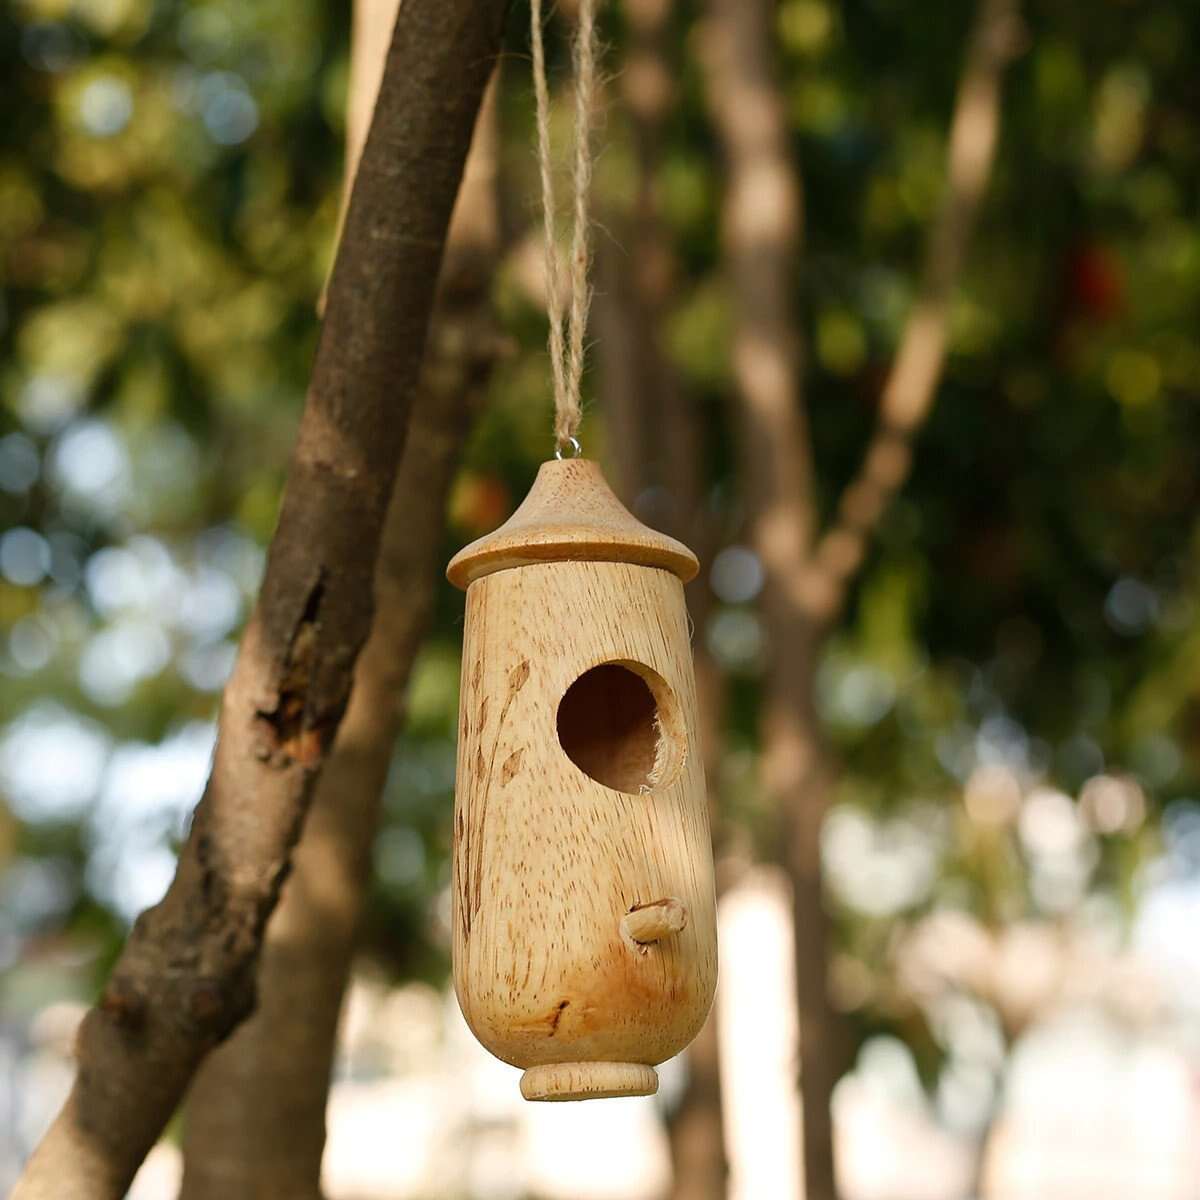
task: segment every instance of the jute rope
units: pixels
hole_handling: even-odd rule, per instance
[[[580,0],[573,50],[575,143],[572,176],[572,229],[568,260],[564,263],[556,235],[556,205],[550,145],[549,97],[544,54],[542,0],[531,0],[531,33],[538,150],[543,205],[547,302],[549,321],[549,345],[555,400],[554,434],[559,455],[569,446],[579,447],[575,438],[582,420],[581,383],[584,360],[584,338],[591,295],[588,279],[591,257],[588,203],[592,176],[591,133],[595,99],[595,0]]]

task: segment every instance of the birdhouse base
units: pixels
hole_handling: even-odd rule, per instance
[[[654,1095],[658,1088],[658,1077],[654,1068],[644,1064],[608,1062],[578,1062],[535,1066],[525,1071],[520,1082],[521,1094],[528,1101],[562,1101]]]

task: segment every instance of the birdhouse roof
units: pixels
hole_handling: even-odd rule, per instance
[[[499,570],[552,561],[593,561],[629,563],[668,570],[687,583],[699,571],[698,559],[685,545],[641,523],[618,501],[594,460],[568,459],[544,462],[528,495],[508,520],[496,530],[463,548],[451,561],[446,571],[450,581],[464,590],[472,581]]]

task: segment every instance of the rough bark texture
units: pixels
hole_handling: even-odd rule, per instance
[[[266,923],[277,901],[311,793],[343,718],[358,653],[370,629],[375,562],[416,385],[445,234],[482,92],[498,51],[505,4],[444,0],[407,0],[400,14],[329,289],[327,313],[261,594],[224,696],[211,776],[167,896],[139,918],[98,1004],[85,1019],[78,1039],[78,1078],[63,1110],[28,1164],[14,1194],[20,1200],[118,1200],[165,1124],[203,1057],[244,1019],[254,1007],[254,971]]]
[[[320,1196],[319,1179],[325,1132],[325,1109],[340,1010],[364,896],[382,794],[401,717],[401,696],[430,611],[441,560],[444,505],[476,389],[469,386],[454,396],[424,391],[417,399],[409,437],[386,528],[375,585],[377,616],[357,667],[352,697],[293,858],[293,869],[268,928],[258,975],[256,1014],[204,1063],[188,1095],[183,1200],[247,1200],[283,1196],[296,1200]]]
[[[814,495],[812,450],[802,401],[802,357],[792,292],[800,254],[801,197],[782,97],[774,76],[772,29],[774,10],[768,0],[710,0],[710,27],[703,46],[709,98],[729,168],[722,235],[736,313],[732,362],[740,401],[743,477],[755,546],[765,570],[763,612],[769,646],[762,721],[764,787],[776,803],[783,823],[783,858],[792,882],[798,1009],[801,1049],[802,1134],[806,1200],[833,1200],[837,1196],[831,1102],[833,1090],[848,1061],[848,1038],[826,992],[830,931],[821,882],[820,837],[833,772],[822,744],[813,690],[822,641],[842,610],[848,585],[862,561],[867,541],[910,467],[909,440],[929,411],[944,364],[948,309],[994,156],[1001,76],[1016,42],[1015,0],[983,0],[968,54],[951,130],[944,204],[932,230],[922,285],[881,400],[880,423],[858,475],[845,492],[834,527],[820,537]]]
[[[431,609],[441,569],[445,503],[464,436],[496,355],[488,304],[496,241],[494,105],[485,101],[447,240],[439,300],[410,431],[385,526],[375,580],[376,616],[358,663],[349,705],[293,858],[293,869],[267,930],[258,976],[257,1013],[203,1064],[188,1097],[182,1200],[319,1199],[327,1097],[340,1010],[370,870],[370,853],[378,823],[380,801],[402,715],[401,697]]]

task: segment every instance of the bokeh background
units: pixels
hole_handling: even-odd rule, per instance
[[[1200,1198],[1200,235],[1200,10],[1185,0],[1036,0],[1005,78],[996,166],[949,317],[949,359],[902,495],[886,511],[816,669],[816,710],[835,771],[821,845],[832,946],[824,967],[851,1048],[833,1102],[847,1200],[1080,1197]],[[207,771],[217,700],[259,579],[310,365],[340,205],[350,41],[350,6],[313,0],[13,0],[0,11],[0,530],[0,1186],[11,1183],[70,1081],[70,1038],[138,911],[160,898]],[[773,649],[759,606],[764,570],[750,542],[731,350],[736,311],[720,243],[723,171],[704,81],[706,11],[684,0],[662,8],[654,51],[669,80],[649,157],[637,126],[636,87],[646,79],[637,3],[604,5],[606,116],[597,143],[597,289],[585,443],[647,520],[671,517],[673,463],[695,447],[706,556],[694,641],[723,681],[711,753],[723,888],[720,1055],[730,1196],[758,1200],[801,1194],[792,915],[773,808],[762,783],[761,682]],[[462,596],[439,584],[436,618],[414,670],[373,859],[371,897],[330,1106],[329,1197],[654,1198],[673,1194],[668,1129],[688,1078],[688,1057],[667,1066],[659,1098],[547,1109],[520,1104],[514,1074],[473,1046],[447,990],[448,863]],[[972,7],[875,0],[780,0],[769,25],[804,208],[804,242],[792,276],[820,512],[831,512],[871,436],[882,383],[910,308],[942,189],[948,124]],[[450,498],[445,555],[507,517],[548,452],[549,398],[525,12],[515,13],[498,98],[501,253],[490,301],[506,340]],[[658,300],[663,360],[691,415],[688,439],[659,423],[643,441],[610,397],[630,378],[615,355],[646,187],[655,195],[656,244],[670,264]],[[137,1200],[174,1195],[179,1167],[174,1128],[138,1178]],[[556,29],[550,65],[562,84],[567,61]]]

